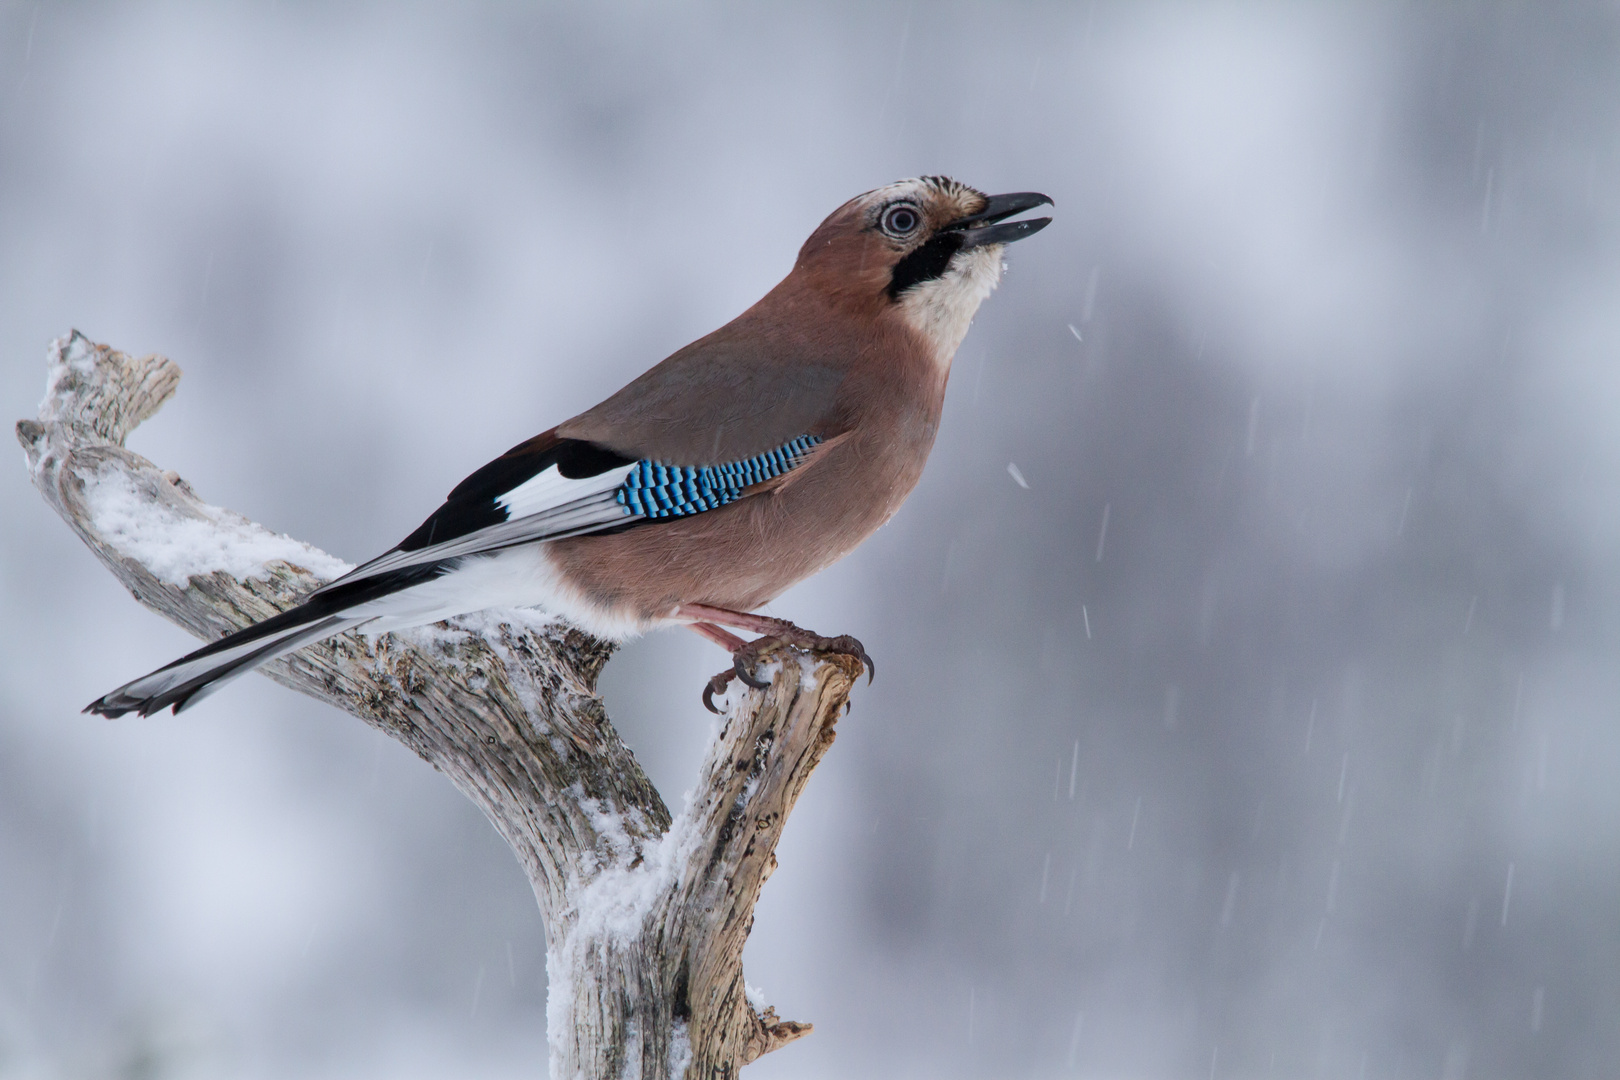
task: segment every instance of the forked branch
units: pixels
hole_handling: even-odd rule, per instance
[[[675,819],[607,718],[594,684],[613,647],[533,612],[506,611],[467,617],[370,641],[350,633],[303,649],[262,669],[276,681],[337,706],[403,742],[442,772],[485,813],[515,852],[531,881],[548,933],[550,1071],[557,1077],[720,1077],[810,1030],[747,1002],[740,963],[754,908],[787,816],[826,748],[860,667],[853,657],[791,655],[764,691],[734,689],[690,805]],[[130,357],[72,333],[51,347],[47,392],[37,420],[17,423],[34,484],[65,521],[140,602],[208,641],[284,609],[349,567],[329,555],[201,501],[184,481],[123,447],[126,436],[174,394],[180,370],[162,356]]]

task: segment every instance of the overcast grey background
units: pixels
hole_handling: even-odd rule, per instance
[[[48,340],[72,327],[124,350],[171,355],[187,372],[180,394],[131,443],[213,500],[355,561],[391,545],[477,464],[585,406],[751,303],[785,272],[808,230],[849,196],[902,176],[942,171],[991,191],[1041,189],[1057,199],[1055,225],[1023,245],[959,354],[938,445],[920,488],[888,529],[771,610],[866,642],[881,663],[792,820],[747,953],[749,979],[816,1034],[750,1068],[752,1077],[1577,1077],[1610,1075],[1620,1059],[1620,422],[1620,10],[1607,6],[941,5],[918,3],[690,8],[7,4],[0,8],[0,374],[9,419],[34,414]],[[48,512],[15,462],[0,478],[0,1077],[534,1077],[545,1070],[543,932],[522,875],[491,829],[437,774],[377,732],[260,679],[241,682],[186,716],[105,722],[78,715],[85,700],[192,647],[182,633],[136,606]],[[675,806],[710,733],[697,692],[724,657],[693,635],[667,631],[623,649],[602,680],[612,715]]]

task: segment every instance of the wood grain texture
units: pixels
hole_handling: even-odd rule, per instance
[[[811,1030],[748,1003],[740,961],[760,891],[775,863],[774,851],[792,807],[828,746],[861,666],[853,657],[792,654],[763,692],[735,690],[687,810],[676,821],[613,727],[594,688],[612,646],[531,612],[487,612],[369,641],[350,633],[300,650],[261,669],[272,679],[344,710],[406,744],[480,807],[514,851],[530,880],[546,927],[550,992],[548,1024],[552,1077],[732,1077],[747,1063]],[[181,479],[124,448],[125,437],[175,393],[181,373],[167,358],[128,356],[73,333],[51,345],[48,390],[37,418],[16,425],[33,481],[46,500],[139,602],[208,641],[292,606],[326,580],[292,561],[271,561],[243,580],[223,570],[193,575],[183,587],[169,582],[98,526],[86,495],[86,479],[114,477],[134,490],[152,529],[175,524],[217,531],[222,546],[236,541],[251,522],[203,502]],[[674,693],[697,693],[697,679]]]

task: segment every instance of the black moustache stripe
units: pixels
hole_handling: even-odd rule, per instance
[[[893,269],[887,293],[891,299],[897,299],[909,289],[921,283],[939,278],[947,269],[951,259],[961,247],[962,239],[961,232],[940,232],[900,260]]]

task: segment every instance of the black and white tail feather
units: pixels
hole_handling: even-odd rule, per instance
[[[169,707],[178,714],[235,678],[296,649],[352,629],[378,633],[434,621],[498,605],[523,606],[543,602],[543,598],[507,590],[490,557],[522,545],[630,527],[708,509],[765,488],[767,482],[808,461],[818,441],[808,436],[734,467],[720,495],[661,509],[650,498],[624,497],[633,472],[666,471],[589,442],[564,438],[549,432],[516,447],[468,477],[452,491],[445,503],[394,549],[314,591],[302,604],[213,642],[92,702],[84,711],[114,718],[133,711],[145,716]]]
[[[635,462],[589,443],[559,438],[549,433],[517,447],[462,481],[438,510],[396,548],[314,591],[304,603],[218,640],[91,703],[85,711],[115,718],[131,711],[145,716],[170,706],[177,713],[199,701],[229,681],[291,651],[354,628],[381,631],[430,622],[490,605],[482,594],[457,604],[454,587],[433,589],[433,596],[420,596],[422,586],[454,575],[471,558],[525,543],[565,537],[634,523],[614,495]]]

